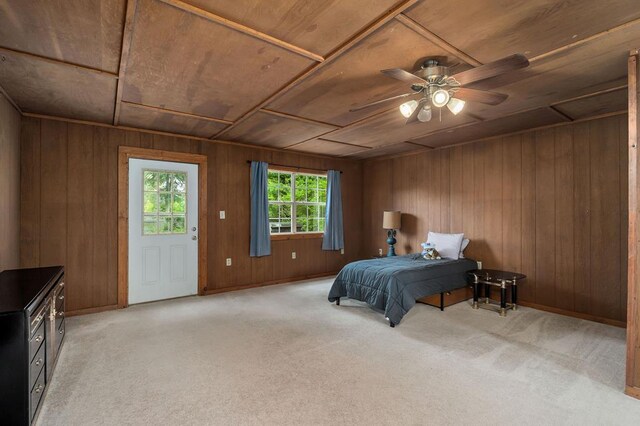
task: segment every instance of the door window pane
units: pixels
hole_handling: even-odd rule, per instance
[[[186,234],[187,230],[186,214],[187,210],[187,173],[183,172],[169,171],[143,170],[143,235],[174,234]]]

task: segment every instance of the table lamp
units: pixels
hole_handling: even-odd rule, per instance
[[[401,211],[384,211],[383,218],[383,228],[387,230],[387,241],[386,241],[389,246],[387,254],[387,257],[396,256],[394,246],[396,242],[395,235],[396,237],[396,230],[401,228]]]

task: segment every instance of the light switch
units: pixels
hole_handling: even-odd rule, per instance
[[[292,259],[296,259],[296,252],[292,252]]]
[[[341,249],[341,254],[344,255],[344,248]]]
[[[225,211],[223,210],[219,212],[220,219],[225,219]]]
[[[226,266],[231,266],[232,264],[232,260],[231,258],[227,258],[226,261]]]

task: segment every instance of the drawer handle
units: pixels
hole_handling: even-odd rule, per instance
[[[38,358],[40,359],[36,360],[35,364],[37,367],[41,365],[43,360],[41,359],[43,358]]]
[[[60,335],[64,334],[64,330],[62,328],[60,331],[59,329],[59,334],[62,334]]]
[[[60,312],[57,312],[58,317],[60,318],[64,317],[64,312],[62,311],[58,311]]]
[[[61,281],[59,284],[60,287],[64,287],[65,283],[64,281]]]
[[[42,383],[41,385],[40,383],[34,390],[35,393],[40,393],[42,391],[43,387]]]
[[[43,339],[42,335],[37,335],[39,336],[36,336],[34,340],[39,343],[39,341],[40,343]]]
[[[60,295],[59,298],[59,300],[63,300],[64,299],[64,295]]]

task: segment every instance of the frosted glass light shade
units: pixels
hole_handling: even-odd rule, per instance
[[[438,107],[442,107],[446,105],[449,101],[450,97],[449,93],[445,90],[441,89],[437,89],[432,95],[432,102],[434,106]]]
[[[401,223],[401,211],[384,211],[383,218],[383,229],[400,229]]]
[[[459,100],[461,99],[451,98],[449,102],[447,104],[448,109],[455,115],[456,115],[461,112],[465,105],[465,101]]]
[[[409,118],[411,116],[418,105],[418,103],[416,100],[412,100],[402,104],[399,108],[401,113],[405,118]]]
[[[427,122],[431,120],[432,116],[432,111],[430,105],[426,105],[422,107],[417,116],[417,119],[421,122]]]

